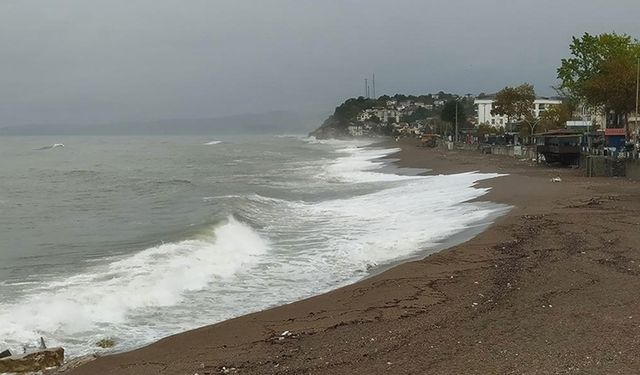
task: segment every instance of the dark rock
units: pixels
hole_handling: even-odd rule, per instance
[[[18,373],[42,371],[49,368],[55,368],[61,366],[64,361],[64,349],[60,347],[58,348],[52,348],[24,354],[11,356],[0,359],[0,373]]]
[[[2,352],[0,352],[0,359],[3,358],[8,357],[12,355],[10,351],[8,349]]]
[[[97,342],[96,341],[96,346],[103,348],[113,348],[111,347],[115,346],[115,341],[111,339],[105,338],[106,339],[102,339]]]

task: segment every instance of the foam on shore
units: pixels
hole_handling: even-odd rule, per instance
[[[326,161],[308,182],[356,189],[350,196],[309,201],[276,198],[255,194],[230,194],[208,197],[203,202],[218,200],[234,210],[228,218],[198,236],[149,248],[30,289],[21,301],[0,304],[0,346],[8,345],[14,348],[44,336],[51,345],[63,345],[71,356],[85,354],[97,350],[92,344],[104,337],[111,337],[118,343],[117,350],[124,350],[145,344],[164,336],[317,294],[357,281],[377,267],[410,258],[456,234],[493,216],[505,207],[467,202],[484,194],[488,190],[473,187],[477,181],[498,176],[494,174],[467,173],[437,176],[412,176],[381,172],[386,163],[380,159],[398,150],[366,148],[367,142],[309,140],[313,144],[320,144],[334,148],[336,157]]]

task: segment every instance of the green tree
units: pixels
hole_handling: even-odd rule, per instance
[[[459,124],[462,124],[466,117],[465,113],[464,106],[459,103],[455,100],[450,100],[445,103],[440,114],[440,119],[451,124],[455,124],[457,118]]]
[[[402,121],[410,123],[415,121],[422,120],[429,118],[432,112],[422,107],[418,107],[411,115],[406,115],[402,117]]]
[[[380,124],[381,122],[380,118],[378,116],[374,115],[372,115],[369,119],[369,121],[376,124]]]
[[[627,35],[619,35],[615,33],[596,35],[585,33],[581,38],[573,37],[572,42],[569,47],[572,56],[561,60],[561,65],[557,70],[557,77],[561,81],[560,89],[579,99],[587,99],[586,85],[589,80],[600,74],[603,63],[615,57],[619,57],[634,60],[640,51],[638,41]]]
[[[540,119],[538,131],[547,131],[555,129],[560,129],[566,127],[566,122],[572,119],[575,106],[572,102],[566,101],[560,104],[552,106],[540,114]]]
[[[634,81],[636,77],[636,66],[635,62],[627,58],[617,56],[603,62],[600,66],[599,73],[587,80],[584,84],[584,92],[588,104],[594,106],[601,106],[606,108],[607,112],[612,111],[616,118],[622,117],[625,124],[625,128],[628,128],[628,114],[635,110],[635,105],[636,85]]]
[[[362,111],[369,108],[373,108],[376,104],[376,101],[372,99],[367,99],[361,96],[362,97],[348,99],[343,103],[335,109],[333,117],[341,126],[346,127],[348,123],[354,121],[357,115]]]
[[[506,87],[497,93],[490,112],[494,115],[506,116],[508,125],[515,121],[521,121],[528,125],[531,134],[533,134],[538,121],[534,118],[533,113],[535,97],[534,87],[527,82],[517,87]]]
[[[562,59],[561,64],[557,71],[557,75],[561,83],[559,88],[581,102],[590,107],[602,109],[606,113],[612,111],[616,119],[623,117],[627,127],[628,113],[634,109],[634,84],[633,73],[636,60],[640,55],[640,44],[637,39],[625,34],[607,33],[599,35],[592,35],[585,33],[581,38],[573,37],[570,45],[571,57]]]
[[[485,123],[483,123],[479,125],[476,129],[478,136],[483,136],[486,134],[495,134],[499,133],[499,129],[495,127]]]

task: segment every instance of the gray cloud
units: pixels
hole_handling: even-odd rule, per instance
[[[533,83],[541,94],[550,94],[559,60],[567,54],[571,36],[588,31],[594,33],[607,32],[636,33],[640,3],[636,0],[539,0],[535,2],[520,0],[393,1],[281,0],[229,1],[179,0],[59,0],[55,1],[7,0],[0,2],[0,125],[40,122],[102,122],[172,118],[192,118],[274,110],[329,111],[344,98],[361,94],[364,76],[376,72],[378,93],[422,93],[442,90],[463,93],[489,92],[525,81]]]

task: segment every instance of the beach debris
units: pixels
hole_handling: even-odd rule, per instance
[[[284,340],[288,338],[297,338],[300,336],[297,334],[295,334],[287,330],[279,334],[275,334],[267,339],[266,341],[274,343],[277,343]]]
[[[219,369],[219,373],[223,374],[234,373],[235,373],[237,369],[234,367],[229,367],[223,366]]]
[[[96,342],[95,345],[101,348],[108,349],[106,348],[111,348],[115,346],[115,341],[112,339],[108,338],[104,338]]]
[[[10,357],[12,355],[9,349],[8,349],[1,352],[0,353],[0,359],[7,357]]]
[[[550,181],[554,183],[557,182],[562,182],[562,180],[558,175],[557,177],[551,178],[551,180]]]
[[[64,349],[60,347],[56,348],[45,349],[30,353],[10,356],[0,359],[0,373],[13,373],[36,372],[51,368],[56,368],[61,366],[64,361]]]

